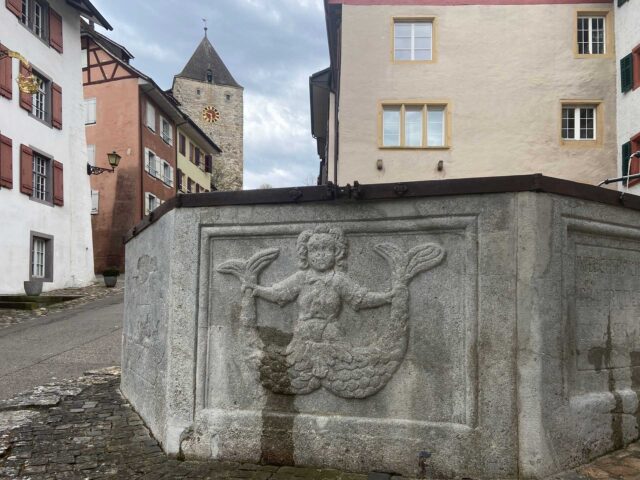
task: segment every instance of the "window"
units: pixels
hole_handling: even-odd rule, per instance
[[[173,186],[173,169],[170,164],[165,161],[163,161],[162,165],[163,169],[162,174],[162,179],[164,183],[170,186]]]
[[[394,22],[394,61],[429,61],[433,60],[433,19],[427,19],[418,21],[414,20],[408,20],[396,19]]]
[[[45,202],[51,202],[52,188],[52,168],[50,159],[35,152],[33,154],[32,180],[33,182],[33,191],[32,198]]]
[[[157,166],[158,158],[154,152],[148,149],[145,149],[146,154],[145,157],[145,169],[151,176],[158,177]]]
[[[177,179],[178,191],[183,192],[184,192],[183,177],[183,173],[179,168],[177,171]]]
[[[179,136],[179,153],[184,156],[185,154],[186,156],[186,139],[184,135],[180,133]]]
[[[624,93],[631,90],[634,86],[634,55],[631,53],[623,57],[620,61],[621,90],[622,93]]]
[[[416,148],[447,147],[446,128],[446,104],[396,104],[394,105],[382,105],[382,136],[381,147],[387,147]]]
[[[32,95],[32,108],[31,112],[33,116],[46,123],[51,122],[51,82],[34,70],[33,74],[39,81],[38,91]]]
[[[597,107],[594,105],[581,105],[577,106],[571,105],[564,105],[562,108],[562,140],[595,140],[597,135]]]
[[[210,69],[208,69],[206,73],[207,81],[208,83],[212,83],[213,81],[213,77],[212,70]]]
[[[97,107],[97,103],[96,98],[89,98],[84,100],[85,121],[85,125],[91,125],[96,124]]]
[[[153,211],[161,205],[161,203],[160,199],[153,194],[149,192],[145,192],[145,215],[147,215]]]
[[[189,178],[187,178],[187,191],[188,193],[192,193],[193,189],[193,181]]]
[[[146,105],[146,126],[151,130],[154,132],[156,131],[156,118],[155,109],[153,105],[149,102],[147,102]]]
[[[83,69],[88,67],[88,50],[84,48],[81,51],[81,64]]]
[[[21,23],[34,33],[35,35],[43,40],[48,40],[49,27],[48,23],[49,15],[47,3],[37,0],[22,0],[22,13],[20,19]]]
[[[577,55],[605,55],[610,49],[607,28],[607,12],[585,13],[579,12],[577,18],[577,26],[576,30],[577,34]]]
[[[166,144],[172,145],[173,143],[173,134],[172,127],[168,120],[163,117],[159,117],[161,118],[161,135]]]
[[[100,195],[98,190],[91,190],[91,204],[92,206],[91,211],[91,215],[97,215],[99,212],[99,199]]]
[[[197,146],[195,149],[195,160],[194,162],[196,166],[200,166],[201,160],[201,152],[199,148]]]
[[[87,161],[89,165],[93,166],[97,165],[95,163],[95,145],[87,145]]]
[[[53,281],[53,236],[35,232],[31,232],[31,237],[30,242],[31,246],[30,251],[30,280],[38,279],[47,282]]]

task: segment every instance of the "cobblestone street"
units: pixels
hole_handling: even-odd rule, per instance
[[[183,461],[167,458],[140,418],[120,394],[118,388],[120,377],[117,367],[89,373],[80,379],[37,388],[31,392],[0,403],[0,478],[29,480],[60,479],[177,479],[184,478],[207,479],[225,478],[267,480],[301,479],[364,480],[366,475],[308,468],[282,467],[244,464]],[[636,443],[623,450],[604,457],[589,465],[555,476],[551,480],[590,480],[603,479],[640,480],[640,444]]]

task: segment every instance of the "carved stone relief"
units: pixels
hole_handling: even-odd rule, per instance
[[[361,286],[346,274],[348,242],[343,231],[336,227],[320,226],[312,230],[306,230],[299,235],[296,246],[299,270],[286,278],[270,286],[259,285],[259,274],[279,256],[280,250],[276,248],[261,250],[246,260],[232,259],[217,266],[217,272],[231,274],[239,278],[242,295],[240,321],[247,334],[245,344],[251,351],[248,357],[258,368],[262,385],[274,393],[295,395],[308,394],[322,387],[342,398],[366,398],[380,391],[392,377],[405,356],[409,331],[409,284],[414,277],[439,265],[446,256],[442,246],[429,242],[404,252],[396,245],[389,243],[378,244],[373,249],[389,263],[391,289],[385,292],[372,292]],[[359,311],[390,305],[390,317],[385,331],[380,332],[375,340],[364,346],[353,346],[341,333],[339,320],[344,303]],[[282,306],[295,301],[297,305],[297,318],[294,323],[293,334],[288,342],[266,341],[260,333],[256,307],[256,297]]]

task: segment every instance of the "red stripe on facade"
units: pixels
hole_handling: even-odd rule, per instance
[[[384,5],[409,5],[440,6],[450,6],[495,5],[538,5],[547,4],[551,5],[566,4],[611,4],[614,0],[517,0],[479,0],[475,1],[471,0],[327,0],[328,4],[359,5],[363,6]]]

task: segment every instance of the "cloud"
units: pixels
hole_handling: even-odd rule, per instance
[[[174,75],[181,71],[202,38],[203,17],[207,19],[209,38],[236,80],[245,87],[245,186],[254,188],[263,183],[279,186],[304,185],[317,176],[319,161],[310,129],[308,79],[311,74],[329,65],[325,26],[323,0],[269,0],[267,9],[265,0],[181,0],[177,9],[175,0],[158,0],[151,2],[124,0],[95,0],[94,4],[114,27],[114,31],[106,34],[129,49],[135,57],[134,66],[151,76],[162,88],[170,88]]]

